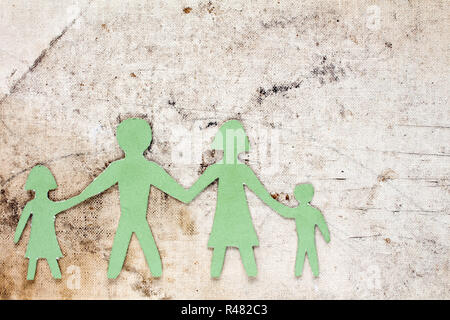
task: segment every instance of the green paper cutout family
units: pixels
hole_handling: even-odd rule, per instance
[[[223,150],[223,158],[215,164],[210,165],[193,185],[187,190],[180,185],[159,165],[145,158],[143,152],[149,148],[152,138],[151,126],[144,119],[132,118],[121,122],[117,128],[117,141],[125,156],[121,159],[113,162],[78,195],[65,201],[53,201],[48,198],[48,191],[58,188],[56,182],[48,167],[37,165],[30,172],[25,186],[25,190],[34,190],[36,196],[25,205],[15,233],[14,242],[18,242],[31,214],[33,214],[30,236],[25,256],[29,259],[27,279],[34,280],[38,258],[47,259],[53,278],[61,279],[61,273],[57,260],[63,256],[55,233],[55,216],[60,213],[118,184],[121,213],[110,256],[107,274],[108,278],[115,279],[121,271],[133,232],[135,233],[140,244],[153,277],[160,277],[162,272],[161,258],[146,217],[151,185],[187,204],[209,185],[218,179],[218,190],[216,208],[213,225],[208,244],[213,250],[211,266],[211,277],[216,278],[221,274],[227,247],[238,247],[247,276],[257,276],[257,268],[253,248],[259,244],[247,203],[244,185],[254,192],[264,203],[284,217],[296,219],[298,246],[295,267],[295,276],[301,276],[306,254],[314,276],[318,276],[319,271],[315,240],[315,226],[319,228],[326,242],[330,241],[329,231],[324,218],[320,211],[309,204],[315,192],[311,184],[300,184],[295,187],[294,194],[300,205],[293,208],[284,205],[274,199],[261,183],[249,166],[239,161],[238,157],[241,152],[249,152],[249,141],[240,122],[236,120],[226,121],[220,128],[211,147],[215,150]]]

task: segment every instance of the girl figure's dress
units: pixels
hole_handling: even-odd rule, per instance
[[[47,198],[45,199],[32,199],[27,205],[33,216],[32,219],[32,225],[28,244],[25,256],[31,260],[42,258],[49,260],[54,260],[63,257],[56,235],[55,226],[55,215],[60,212],[61,203],[54,202]]]
[[[15,237],[17,243],[31,214],[33,215],[31,225],[30,237],[25,255],[26,258],[29,258],[29,263],[27,277],[28,280],[33,280],[35,275],[37,260],[43,258],[47,260],[53,277],[57,279],[61,279],[61,274],[57,260],[63,256],[56,236],[55,227],[55,215],[77,204],[77,198],[75,197],[65,201],[56,202],[52,201],[46,196],[44,197],[40,196],[27,203],[20,218]]]

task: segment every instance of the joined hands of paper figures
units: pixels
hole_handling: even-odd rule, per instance
[[[240,122],[236,120],[229,120],[221,126],[211,146],[215,150],[223,150],[223,158],[215,164],[209,166],[193,185],[187,190],[179,184],[161,167],[157,163],[147,160],[142,153],[151,145],[152,132],[148,123],[142,119],[132,118],[120,123],[117,129],[117,141],[125,156],[121,159],[113,162],[78,195],[68,200],[55,202],[48,198],[48,192],[56,188],[56,182],[49,169],[44,166],[36,166],[31,170],[25,188],[35,191],[35,197],[26,204],[19,221],[14,239],[17,244],[31,213],[33,222],[25,258],[29,258],[27,279],[34,280],[37,260],[41,258],[47,259],[53,278],[62,278],[57,260],[63,256],[56,237],[54,222],[55,215],[84,201],[118,184],[121,214],[114,239],[107,271],[108,278],[116,278],[122,269],[132,234],[136,234],[153,277],[160,277],[162,272],[161,258],[146,217],[147,213],[150,187],[154,186],[174,198],[185,203],[189,203],[210,184],[218,180],[217,201],[213,225],[208,244],[213,250],[211,266],[211,278],[219,277],[222,270],[227,247],[238,247],[244,268],[248,276],[254,277],[258,274],[253,249],[259,243],[249,210],[244,186],[246,186],[260,198],[264,203],[284,217],[295,219],[298,237],[298,247],[295,268],[295,276],[301,276],[305,257],[307,255],[314,275],[318,277],[319,271],[315,240],[315,227],[318,227],[326,241],[330,241],[329,231],[324,218],[320,211],[310,205],[314,190],[311,184],[301,184],[296,186],[294,194],[300,205],[294,208],[288,207],[275,200],[265,188],[250,167],[240,161],[238,157],[241,152],[249,152],[249,141]]]

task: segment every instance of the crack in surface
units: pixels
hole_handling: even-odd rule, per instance
[[[4,95],[0,100],[0,106],[2,106],[5,100],[11,95],[16,92],[20,84],[26,77],[30,73],[34,71],[37,66],[41,63],[46,56],[50,49],[54,48],[53,47],[76,22],[83,14],[81,11],[80,14],[76,17],[66,26],[63,29],[59,34],[50,41],[48,46],[42,50],[38,57],[34,60],[30,67],[23,73],[21,77],[14,82],[9,91],[9,92]],[[12,132],[10,128],[5,124],[3,119],[0,119],[1,121],[8,130],[8,131]]]
[[[264,99],[269,96],[278,94],[286,92],[292,89],[296,89],[299,88],[303,81],[304,80],[299,80],[301,81],[295,81],[288,84],[277,85],[273,85],[272,87],[268,89],[263,89],[265,88],[261,87],[258,89],[258,96],[257,100],[260,105]]]

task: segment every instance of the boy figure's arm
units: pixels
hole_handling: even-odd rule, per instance
[[[27,203],[24,208],[23,210],[20,218],[15,232],[14,243],[17,243],[21,237],[22,233],[27,222],[31,214],[31,207],[30,203]]]
[[[275,211],[282,216],[286,218],[294,218],[296,217],[296,213],[297,208],[294,208],[286,206],[285,205],[278,202],[276,202],[280,204],[278,206],[277,204]]]
[[[313,207],[316,217],[315,222],[317,226],[322,234],[324,238],[327,243],[330,241],[330,235],[329,230],[323,215],[318,209],[314,208]]]

